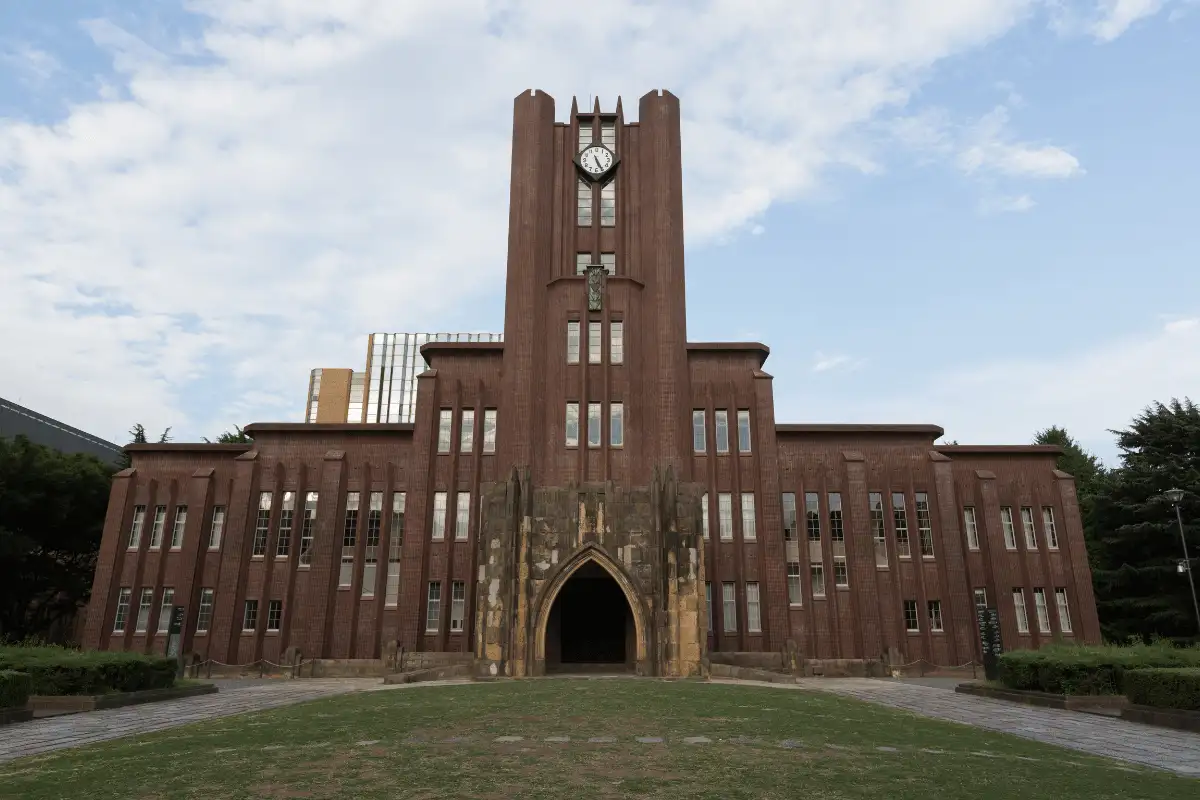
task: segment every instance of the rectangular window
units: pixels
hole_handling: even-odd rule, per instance
[[[463,409],[461,413],[460,438],[460,452],[466,454],[472,452],[475,432],[474,431],[474,423],[475,413],[473,409]]]
[[[137,549],[139,546],[143,528],[146,509],[145,505],[138,505],[134,507],[133,516],[128,545],[128,549]]]
[[[311,556],[314,538],[316,516],[317,512],[318,492],[306,492],[303,514],[299,555],[298,562],[299,566],[309,566],[311,562]]]
[[[577,186],[577,222],[579,226],[591,226],[593,223],[593,192],[591,184],[583,180],[579,180]]]
[[[872,492],[869,495],[869,507],[871,532],[874,544],[875,558],[876,567],[888,567],[888,559],[886,542],[885,515],[882,499],[882,493]]]
[[[732,497],[731,493],[718,493],[719,538],[722,540],[732,540],[733,536],[732,523]]]
[[[372,492],[369,496],[366,536],[364,544],[364,563],[361,596],[366,597],[374,597],[376,589],[378,553],[381,537],[382,522],[383,492]]]
[[[802,606],[801,569],[799,561],[789,561],[787,564],[787,581],[789,600],[789,604],[795,606]]]
[[[278,529],[277,549],[276,557],[285,558],[289,556],[293,524],[295,504],[295,492],[283,492]]]
[[[911,551],[907,523],[905,497],[903,493],[892,493],[893,515],[898,558],[911,558]]]
[[[567,364],[578,364],[580,357],[581,339],[580,341],[581,329],[581,322],[573,320],[567,322]]]
[[[1067,592],[1066,588],[1057,588],[1055,591],[1061,633],[1072,633],[1072,628]]]
[[[985,588],[974,588],[974,599],[976,610],[982,610],[987,608],[987,596]]]
[[[752,450],[750,420],[750,414],[749,410],[737,410],[739,453],[750,453]]]
[[[934,547],[931,524],[931,517],[928,497],[928,493],[918,492],[914,495],[919,536],[919,547],[923,558],[934,558]]]
[[[694,410],[692,419],[693,427],[693,448],[695,453],[702,453],[706,452],[705,420],[705,410]]]
[[[1034,523],[1032,507],[1021,507],[1020,512],[1021,516],[1026,547],[1029,550],[1037,550],[1036,532]]]
[[[588,327],[588,362],[591,364],[598,364],[602,363],[602,322],[589,322]]]
[[[600,447],[602,442],[601,435],[601,403],[588,403],[588,418],[587,423],[588,447],[592,448],[596,448]]]
[[[388,567],[385,591],[385,606],[394,607],[398,604],[401,552],[404,534],[406,496],[405,492],[393,492],[391,524],[389,535],[389,548]]]
[[[1034,588],[1035,608],[1039,632],[1048,634],[1051,630],[1050,623],[1050,619],[1045,591],[1043,588]]]
[[[220,548],[226,513],[226,506],[215,506],[213,509],[208,546],[209,550],[215,550]]]
[[[252,556],[263,556],[266,552],[269,533],[269,525],[272,501],[272,492],[260,492],[257,511],[255,531],[252,546]]]
[[[565,439],[565,443],[566,447],[578,447],[579,443],[579,404],[570,402],[566,404]]]
[[[138,613],[135,626],[135,633],[143,633],[147,631],[150,618],[154,592],[153,588],[142,588],[140,596],[140,600]]]
[[[623,409],[623,403],[610,403],[610,446],[615,447],[623,447],[624,430]]]
[[[604,252],[600,254],[600,264],[608,275],[616,275],[616,254],[612,252]]]
[[[255,631],[257,623],[258,599],[246,600],[244,606],[243,627],[243,631]]]
[[[339,586],[346,587],[352,585],[352,576],[355,557],[356,538],[360,497],[358,492],[348,492],[346,496],[346,505],[343,529],[343,545],[341,553],[339,580]]]
[[[715,431],[716,453],[729,453],[729,443],[728,414],[727,410],[717,410],[715,413]]]
[[[496,444],[497,422],[497,409],[485,409],[484,414],[484,428],[483,453],[488,454],[495,452]]]
[[[756,540],[755,498],[753,493],[741,493],[742,535],[743,540],[750,541]]]
[[[797,518],[796,498],[794,493],[782,493],[781,501],[783,530],[785,542],[792,542],[797,541],[797,529],[798,525]]]
[[[441,585],[439,581],[429,582],[427,604],[426,633],[436,633],[440,627],[440,613],[441,595],[440,591]]]
[[[587,270],[592,262],[591,252],[584,252],[582,253],[577,253],[576,264],[576,275],[582,276],[587,274]]]
[[[594,141],[593,123],[591,118],[585,120],[581,119],[579,122],[579,131],[578,148],[577,152],[581,152]]]
[[[610,364],[623,364],[624,339],[623,335],[624,331],[623,321],[612,321],[610,324]]]
[[[747,630],[752,633],[756,633],[761,632],[761,618],[759,584],[756,582],[748,582],[745,587],[746,591],[747,619]]]
[[[616,125],[615,121],[609,120],[601,120],[601,143],[615,152],[616,148]]]
[[[165,586],[160,603],[160,611],[157,630],[158,634],[165,634],[169,632],[170,623],[174,602],[174,588]]]
[[[708,492],[702,494],[701,501],[702,517],[701,534],[703,538],[707,538],[709,530],[709,511]]]
[[[969,550],[979,550],[979,541],[977,521],[975,509],[973,506],[967,506],[963,508],[964,518],[964,527]]]
[[[122,587],[119,592],[118,601],[115,614],[113,632],[116,633],[124,633],[130,609],[132,588]]]
[[[444,540],[446,532],[447,492],[435,492],[434,499],[431,539],[435,540]]]
[[[281,628],[282,614],[282,600],[270,600],[268,607],[267,631],[279,631]]]
[[[737,632],[736,610],[735,585],[733,582],[724,582],[722,585],[723,601],[723,630],[726,632]]]
[[[450,628],[451,632],[460,632],[464,630],[465,618],[465,582],[461,581],[454,581],[452,584],[452,600]]]
[[[829,506],[829,513],[831,537],[831,542],[844,542],[845,538],[844,533],[842,505],[840,493],[832,492],[827,494],[827,499]]]
[[[906,600],[904,603],[904,615],[906,631],[911,632],[919,632],[919,620],[917,608],[917,601],[913,600]]]
[[[835,580],[835,586],[844,588],[848,586],[848,569],[846,557],[836,556],[833,559],[833,572]]]
[[[165,522],[166,512],[166,506],[156,506],[152,526],[150,543],[149,547],[152,549],[157,549],[161,547]]]
[[[185,504],[177,506],[173,526],[170,547],[172,549],[180,549],[182,545],[186,523],[188,508]]]
[[[940,600],[931,600],[927,602],[930,630],[935,632],[939,632],[943,631],[943,625],[942,614],[940,604]]]
[[[202,588],[201,590],[197,616],[196,631],[198,633],[208,632],[210,626],[214,605],[214,589],[210,588]]]
[[[441,409],[439,415],[438,442],[438,453],[449,453],[451,448],[452,422],[452,410],[448,409]]]
[[[1042,507],[1043,526],[1048,548],[1055,551],[1059,547],[1053,507],[1047,506]]]
[[[616,220],[616,213],[615,204],[616,200],[615,185],[614,179],[601,187],[600,197],[601,207],[601,225],[605,227],[610,227],[615,226]]]
[[[1016,550],[1017,545],[1012,510],[1010,506],[1003,506],[1000,510],[1001,514],[1002,528],[1006,550]]]
[[[467,540],[469,536],[469,526],[471,493],[459,491],[456,495],[456,503],[455,540]]]
[[[825,589],[823,568],[822,564],[814,563],[810,565],[810,583],[814,597],[825,597]]]
[[[805,494],[806,520],[806,527],[809,541],[821,541],[821,528],[819,512],[819,499],[817,493],[810,492]]]
[[[1022,588],[1014,588],[1012,591],[1018,633],[1026,634],[1029,633],[1029,625],[1025,601]]]
[[[706,581],[705,584],[706,606],[707,628],[710,635],[713,631],[712,598],[711,582]]]

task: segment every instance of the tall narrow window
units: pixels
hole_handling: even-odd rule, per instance
[[[738,447],[740,453],[750,453],[752,448],[750,422],[750,414],[749,410],[737,410],[738,432]]]
[[[451,632],[460,632],[464,630],[465,622],[465,582],[461,581],[454,581],[452,584],[452,598],[450,628]]]
[[[475,413],[473,409],[464,409],[461,413],[460,438],[460,452],[466,454],[472,452],[475,433],[474,427]]]
[[[1066,588],[1057,588],[1055,591],[1061,633],[1072,633],[1072,627],[1067,592]]]
[[[782,518],[784,538],[785,542],[790,542],[797,541],[797,532],[798,524],[797,515],[796,498],[794,493],[786,492],[781,495]]]
[[[615,447],[623,447],[624,437],[623,403],[610,403],[610,446]]]
[[[1000,508],[1001,515],[1002,529],[1006,549],[1011,550],[1016,550],[1017,545],[1012,510],[1010,506],[1004,506]]]
[[[161,547],[165,522],[166,512],[166,506],[156,506],[152,526],[150,543],[149,547],[152,549],[157,549]]]
[[[136,505],[134,509],[128,544],[128,549],[136,549],[139,547],[143,528],[146,509],[145,505]]]
[[[1043,633],[1047,633],[1051,632],[1050,619],[1045,591],[1043,588],[1034,588],[1035,607],[1039,632]]]
[[[718,493],[719,538],[722,540],[732,540],[733,536],[732,515],[732,497],[731,493]]]
[[[810,566],[810,581],[813,597],[825,597],[825,585],[824,580],[823,565],[819,563],[812,563]]]
[[[831,537],[831,542],[843,542],[845,541],[841,495],[835,491],[827,494],[827,499],[829,507],[829,513]]]
[[[965,506],[963,510],[964,516],[964,525],[968,548],[971,550],[977,550],[980,548],[976,512],[974,506]]]
[[[454,539],[460,541],[467,540],[469,535],[469,525],[471,493],[461,491],[456,493],[456,515]]]
[[[614,120],[601,120],[601,143],[615,152],[616,148],[616,124]]]
[[[747,630],[752,633],[756,633],[761,632],[761,612],[759,586],[758,582],[747,582],[746,587],[747,623]]]
[[[497,409],[485,409],[484,414],[484,427],[483,452],[486,454],[494,453],[496,448],[497,418]]]
[[[602,322],[589,322],[588,327],[588,362],[592,364],[598,364],[602,363]]]
[[[305,498],[301,531],[300,550],[298,560],[298,566],[310,566],[314,537],[318,498],[318,492],[307,492]]]
[[[693,433],[693,448],[695,453],[702,453],[706,452],[705,422],[705,410],[694,410],[692,419]]]
[[[449,453],[451,448],[452,420],[453,411],[449,409],[441,409],[439,415],[438,442],[438,453]]]
[[[716,453],[729,453],[729,435],[728,414],[728,410],[717,410],[715,413],[715,431]]]
[[[440,627],[441,583],[437,581],[429,582],[427,601],[426,633],[436,633]]]
[[[805,493],[806,523],[808,538],[811,541],[821,541],[821,525],[819,513],[819,501],[818,494],[814,492]]]
[[[581,331],[581,322],[574,320],[567,322],[567,364],[578,364],[580,359],[580,353],[581,343],[580,339]]]
[[[906,600],[904,603],[904,615],[906,630],[909,632],[919,632],[919,620],[916,600]]]
[[[607,274],[611,276],[616,274],[616,254],[612,252],[602,252],[600,255],[600,263]]]
[[[289,557],[292,534],[296,496],[294,492],[288,491],[283,493],[278,528],[277,550],[276,557],[284,558]]]
[[[380,544],[382,524],[383,492],[372,492],[369,496],[369,500],[366,530],[366,538],[364,544],[364,563],[361,590],[361,597],[375,597],[377,578],[378,548]]]
[[[1014,588],[1012,591],[1017,628],[1018,632],[1024,634],[1029,633],[1029,625],[1025,600],[1022,588]]]
[[[888,567],[888,559],[886,543],[885,514],[881,493],[871,492],[869,497],[870,526],[874,544],[875,558],[876,567]]]
[[[180,505],[176,507],[176,512],[173,525],[170,547],[172,549],[180,549],[182,545],[185,529],[188,511],[187,505]]]
[[[987,595],[986,588],[980,587],[974,589],[974,600],[977,611],[982,610],[987,608]]]
[[[434,498],[431,539],[436,540],[441,540],[445,538],[446,528],[447,496],[447,492],[435,492]]]
[[[588,403],[588,418],[587,423],[588,447],[593,448],[600,447],[602,442],[601,437],[601,403]]]
[[[122,587],[119,592],[118,600],[115,613],[113,631],[115,633],[124,633],[130,609],[132,588]]]
[[[568,402],[566,406],[565,435],[565,445],[568,447],[579,447],[579,404],[574,402]]]
[[[346,505],[343,529],[343,545],[341,553],[339,577],[339,586],[348,588],[352,583],[353,568],[355,557],[356,539],[360,496],[358,492],[348,492],[346,496]]]
[[[934,548],[931,524],[931,517],[928,494],[923,492],[918,492],[914,495],[919,536],[919,547],[923,558],[934,558]]]
[[[255,631],[257,626],[258,599],[247,599],[244,604],[243,627],[242,631]]]
[[[756,525],[755,502],[754,494],[745,492],[741,494],[742,532],[742,537],[744,541],[751,541],[756,540]]]
[[[1055,522],[1053,506],[1042,506],[1043,526],[1048,548],[1055,551],[1059,546]]]
[[[736,632],[737,628],[736,613],[736,607],[735,584],[732,582],[722,582],[723,608],[723,630],[726,632]]]
[[[911,547],[908,533],[905,498],[903,493],[897,492],[892,494],[893,515],[898,558],[911,558]]]
[[[802,605],[801,570],[801,564],[797,561],[789,561],[787,564],[787,580],[789,600],[789,605],[798,606]]]
[[[702,517],[701,536],[707,539],[709,531],[709,496],[707,492],[702,494],[701,501]]]
[[[270,600],[268,607],[267,631],[277,631],[281,630],[282,612],[282,600]]]
[[[142,588],[140,596],[140,600],[138,613],[135,626],[135,633],[142,633],[146,632],[149,624],[154,592],[153,588]]]
[[[164,634],[169,632],[170,622],[174,604],[174,588],[165,586],[160,603],[160,611],[157,629],[157,633]]]
[[[711,582],[707,581],[705,583],[707,629],[710,635],[713,633],[712,595]]]
[[[600,194],[601,210],[601,225],[604,227],[610,227],[615,226],[616,220],[616,203],[615,180],[611,180],[606,184],[602,186]]]
[[[1033,512],[1031,507],[1021,507],[1020,511],[1023,527],[1026,548],[1029,550],[1036,550],[1037,546],[1036,533],[1033,516]]]
[[[208,631],[211,623],[214,605],[214,588],[201,588],[200,600],[198,608],[196,628],[196,633],[204,633]]]
[[[592,185],[588,182],[583,180],[579,180],[577,186],[577,221],[578,225],[587,227],[593,225],[593,192]]]
[[[622,321],[612,321],[610,324],[610,364],[623,364],[624,339],[624,327]]]
[[[209,550],[215,550],[220,548],[226,513],[226,506],[214,506],[211,523],[208,545]]]
[[[389,607],[395,607],[398,603],[402,546],[404,536],[406,496],[405,492],[393,492],[391,524],[389,534],[389,546],[388,567],[385,592],[385,605]]]
[[[943,631],[943,626],[942,613],[940,604],[940,600],[931,600],[927,602],[928,608],[928,614],[930,626],[930,630],[934,632],[939,632]]]
[[[848,587],[848,568],[846,556],[835,556],[833,559],[833,571],[835,582],[835,586],[843,588]]]
[[[272,500],[272,492],[260,492],[256,520],[254,537],[252,543],[252,556],[262,556],[266,553],[269,534],[269,528]]]

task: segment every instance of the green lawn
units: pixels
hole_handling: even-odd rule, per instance
[[[642,680],[549,679],[450,686],[420,686],[343,696],[0,764],[0,797],[7,798],[290,798],[294,797],[417,798],[749,798],[1018,798],[1025,800],[1044,798],[1176,798],[1200,796],[1200,782],[1004,735],[937,721],[830,695],[762,687]],[[685,744],[683,738],[706,735],[712,743]],[[615,737],[615,743],[588,743],[588,737]],[[640,743],[636,737],[663,737],[666,743]],[[498,736],[523,736],[520,742],[496,743]],[[545,742],[550,736],[570,736],[570,742]]]

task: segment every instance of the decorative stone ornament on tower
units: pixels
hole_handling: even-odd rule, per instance
[[[589,312],[597,312],[602,310],[603,304],[604,283],[606,272],[605,267],[600,264],[592,264],[587,266],[587,280],[588,308]]]

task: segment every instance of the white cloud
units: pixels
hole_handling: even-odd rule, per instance
[[[845,354],[827,355],[818,351],[815,355],[811,371],[815,373],[828,372],[836,370],[844,372],[855,369],[861,364],[861,360],[853,358]]]
[[[46,82],[62,69],[61,64],[52,54],[23,42],[6,43],[0,40],[0,63],[12,67],[25,84],[36,85]]]
[[[1084,173],[1079,160],[1064,149],[1053,145],[1039,145],[1012,141],[1008,131],[1009,115],[1006,107],[998,106],[979,120],[967,134],[965,143],[957,157],[958,166],[967,174],[988,171],[1012,177],[1053,178],[1071,177]]]
[[[1037,203],[1027,194],[1012,196],[990,196],[983,198],[980,204],[980,209],[983,214],[1011,213],[1021,213],[1032,209]]]
[[[1161,10],[1164,4],[1163,0],[1102,0],[1098,4],[1098,15],[1089,26],[1090,32],[1097,38],[1106,42],[1114,40],[1123,34],[1134,22],[1157,13]]]

